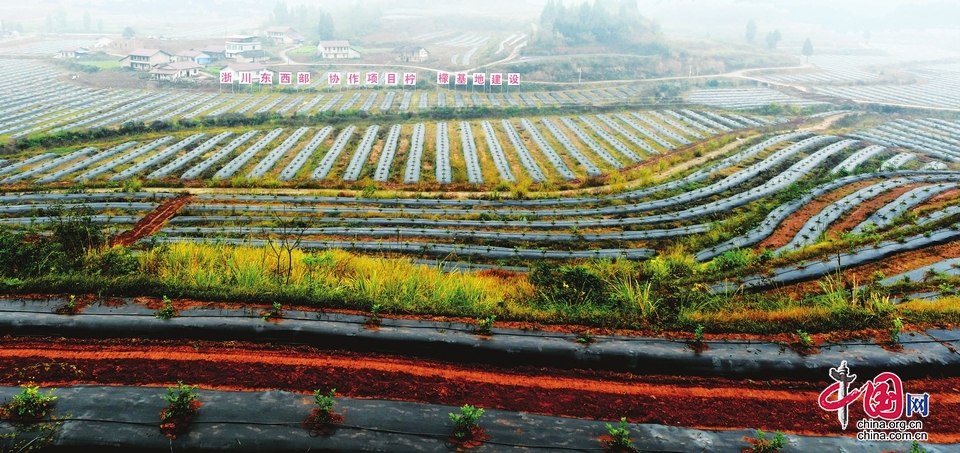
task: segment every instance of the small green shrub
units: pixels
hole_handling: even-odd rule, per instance
[[[57,397],[53,396],[53,390],[51,390],[45,395],[39,392],[39,386],[27,384],[21,386],[22,390],[20,394],[14,396],[13,401],[0,408],[0,418],[21,418],[38,419],[46,416],[50,409],[50,405]]]
[[[462,409],[460,414],[449,413],[450,419],[454,422],[455,426],[453,433],[454,437],[461,440],[466,440],[472,438],[474,432],[478,427],[477,422],[484,412],[483,408],[477,408],[470,405],[465,405],[459,409]]]
[[[481,318],[477,320],[477,326],[474,332],[478,335],[483,335],[487,336],[492,335],[492,328],[494,324],[496,318],[495,314],[485,318]]]
[[[163,307],[159,309],[156,313],[156,319],[170,319],[176,316],[176,311],[173,306],[171,300],[167,296],[163,296]]]
[[[911,449],[910,449],[909,453],[926,453],[921,447],[918,441],[913,441],[911,445]]]
[[[634,452],[636,450],[629,435],[627,428],[626,418],[622,417],[617,428],[608,423],[606,425],[610,438],[609,440],[604,440],[604,448],[609,451],[614,452]]]
[[[366,323],[369,326],[380,326],[382,323],[382,319],[378,316],[381,308],[381,304],[374,304],[371,308],[371,314],[369,318],[367,318]]]
[[[324,394],[319,390],[315,390],[314,396],[316,404],[321,412],[329,413],[332,409],[335,403],[334,397],[336,389],[331,389],[328,394]]]
[[[577,336],[576,342],[582,344],[590,344],[596,341],[595,337],[591,333],[589,329]]]
[[[699,344],[703,344],[704,340],[703,334],[705,329],[703,325],[699,324],[696,328],[694,332],[695,336],[695,343],[699,345]]]
[[[274,301],[272,305],[271,309],[267,312],[262,315],[261,318],[263,321],[267,321],[271,319],[278,319],[283,317],[282,306],[283,305],[279,302]]]
[[[797,330],[796,332],[799,338],[800,344],[805,347],[809,347],[814,344],[812,339],[809,334],[801,330]]]
[[[774,453],[778,451],[786,445],[786,443],[783,432],[777,431],[774,438],[770,440],[766,440],[766,434],[764,431],[757,429],[757,439],[751,441],[752,445],[752,451],[759,453]]]
[[[181,381],[177,381],[177,387],[167,387],[167,396],[164,396],[164,400],[168,402],[169,406],[161,413],[161,419],[165,421],[174,418],[190,418],[196,411],[194,401],[198,400],[198,395],[196,391],[197,386],[187,386]]]
[[[893,320],[891,329],[890,334],[890,341],[893,345],[899,343],[899,336],[902,331],[903,323],[900,317],[895,317]]]

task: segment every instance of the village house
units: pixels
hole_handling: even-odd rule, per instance
[[[236,81],[240,80],[238,74],[242,72],[248,72],[252,73],[253,80],[259,80],[261,73],[267,72],[275,75],[275,71],[265,68],[261,63],[232,63],[221,69],[221,74],[228,73],[232,75],[230,79]]]
[[[213,45],[198,49],[203,53],[207,55],[213,60],[222,60],[226,58],[225,51],[225,46],[216,45]]]
[[[69,47],[71,48],[66,48],[60,51],[56,54],[55,58],[70,59],[77,59],[87,55],[90,51],[85,47]]]
[[[155,80],[176,81],[182,78],[197,76],[204,67],[192,61],[182,61],[170,63],[154,69],[150,71],[151,78]]]
[[[128,49],[133,49],[137,48],[135,40],[129,39],[117,38],[106,44],[106,48],[119,51],[125,51]]]
[[[266,53],[262,50],[256,50],[250,51],[242,52],[236,55],[234,59],[238,63],[256,63],[263,62],[269,60],[269,58]]]
[[[342,40],[338,40],[336,41],[320,41],[317,47],[317,54],[321,56],[324,59],[339,59],[358,58],[361,56],[357,52],[351,49],[348,41]]]
[[[258,37],[246,35],[239,35],[228,37],[225,44],[225,59],[234,59],[238,54],[251,51],[262,51],[262,43]]]
[[[266,29],[265,33],[267,37],[273,40],[277,44],[302,44],[305,42],[305,38],[292,27],[274,26]]]
[[[106,36],[100,36],[96,41],[94,48],[100,49],[109,47],[115,40],[113,38]]]
[[[174,62],[184,62],[189,61],[204,66],[212,62],[211,56],[199,50],[190,49],[179,52],[174,57]]]
[[[397,59],[398,61],[411,62],[423,62],[429,59],[429,53],[423,46],[404,46],[399,49],[399,55]]]
[[[121,59],[121,67],[141,71],[147,71],[165,64],[171,63],[172,59],[171,55],[159,49],[134,49],[128,56]]]

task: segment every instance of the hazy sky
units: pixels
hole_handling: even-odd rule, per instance
[[[910,30],[933,28],[960,30],[960,0],[636,0],[641,13],[658,21],[666,32],[702,36],[708,33],[715,38],[733,38],[742,35],[747,20],[757,20],[760,35],[775,28],[792,31],[791,35],[809,35],[828,31],[838,33],[861,33],[865,30]],[[246,21],[262,22],[276,4],[276,0],[34,0],[0,0],[0,18],[10,22],[24,21],[38,23],[57,10],[64,10],[76,21],[85,10],[109,23],[112,15],[128,21],[140,14],[147,21],[177,22],[177,16],[185,21],[227,16]],[[508,14],[511,19],[536,21],[546,0],[362,0],[364,6],[378,5],[387,14],[400,9],[448,14],[458,12],[465,15],[484,14],[494,16]],[[285,0],[288,6],[303,4],[315,5],[334,12],[357,5],[358,0]],[[568,5],[580,4],[584,0],[563,0]],[[621,0],[600,0],[611,6]]]

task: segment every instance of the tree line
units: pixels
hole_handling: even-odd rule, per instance
[[[540,21],[547,39],[561,40],[568,45],[578,45],[596,43],[613,46],[634,45],[640,44],[645,35],[658,33],[658,26],[641,15],[636,0],[620,0],[616,2],[595,0],[592,5],[586,1],[579,5],[566,6],[562,0],[549,0],[542,11]],[[609,11],[604,4],[613,6]]]
[[[767,33],[764,39],[766,45],[770,50],[775,50],[778,44],[782,39],[782,35],[778,28]],[[755,20],[752,19],[747,22],[745,36],[747,43],[752,43],[756,37],[758,28]],[[813,46],[809,36],[805,41],[800,53],[808,58],[813,55]]]

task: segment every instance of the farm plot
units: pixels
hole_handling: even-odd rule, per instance
[[[544,182],[547,180],[539,166],[533,158],[524,144],[522,139],[508,120],[502,119],[501,125],[520,160],[521,164],[526,170],[529,175],[534,182]]]
[[[376,141],[378,133],[380,129],[380,125],[373,125],[368,128],[361,141],[354,155],[350,161],[343,176],[343,181],[355,181],[359,179],[364,166],[369,158],[372,149]]]
[[[149,156],[142,161],[133,165],[111,177],[109,181],[122,181],[133,177],[156,165],[160,164],[164,161],[189,147],[207,135],[204,133],[198,133],[190,136],[173,145],[168,147]]]
[[[215,165],[228,156],[234,153],[234,151],[259,133],[259,130],[252,130],[243,134],[232,141],[226,146],[217,151],[213,154],[194,166],[181,175],[181,179],[195,179],[199,177],[205,172],[210,169]]]
[[[322,180],[327,178],[333,167],[336,162],[349,142],[352,136],[356,130],[356,126],[351,125],[345,128],[336,139],[331,147],[321,160],[316,168],[311,175],[309,179]]]
[[[357,101],[361,98],[361,93],[358,92],[351,95],[346,102],[344,102],[338,110],[342,112],[348,110],[353,107]]]
[[[644,159],[638,155],[616,138],[591,119],[585,116],[580,116],[578,119],[585,124],[613,148],[628,159],[634,162],[639,162]]]
[[[413,96],[413,91],[404,91],[398,110],[402,112],[409,111]]]
[[[489,121],[484,120],[481,123],[488,149],[490,153],[501,180],[511,182],[516,182],[505,153],[495,132],[493,127]]]
[[[448,184],[452,183],[452,172],[450,162],[450,149],[448,129],[447,123],[441,122],[436,125],[437,132],[435,144],[436,162],[435,170],[437,182],[441,184]]]
[[[399,143],[402,126],[398,124],[391,127],[379,159],[377,167],[373,179],[379,182],[387,182],[389,179],[391,166],[396,155]]]
[[[297,143],[310,129],[306,127],[299,128],[286,139],[280,145],[265,156],[246,176],[248,178],[259,178],[265,176],[287,152],[291,150]]]
[[[118,157],[92,169],[76,177],[73,181],[78,182],[90,180],[107,173],[116,168],[141,157],[165,144],[174,141],[175,137],[169,136],[154,141],[148,144],[136,149],[125,155]]]
[[[808,100],[793,96],[768,88],[751,88],[747,89],[705,89],[693,90],[685,96],[685,100],[690,103],[700,104],[718,108],[737,110],[765,107],[771,104],[792,105],[804,107],[827,104],[825,102]]]
[[[283,133],[283,128],[277,128],[270,132],[253,145],[235,157],[214,174],[214,178],[219,179],[231,178],[238,170]]]
[[[423,153],[425,141],[425,125],[422,123],[417,123],[414,126],[411,138],[410,149],[404,172],[404,183],[409,184],[420,182],[421,166],[421,161]],[[421,100],[427,98],[423,94]]]
[[[483,184],[483,179],[476,144],[470,124],[464,121],[460,123],[460,130],[462,150],[466,164],[467,177],[470,184]]]
[[[571,259],[588,256],[637,258],[650,255],[644,244],[706,233],[710,229],[706,223],[693,223],[654,229],[636,228],[647,225],[662,225],[693,221],[744,206],[757,199],[773,196],[800,179],[827,160],[857,143],[851,140],[837,141],[836,137],[794,133],[773,137],[699,172],[707,175],[745,160],[778,143],[797,139],[801,140],[769,155],[760,162],[701,189],[686,192],[664,199],[607,207],[550,208],[548,204],[560,204],[570,200],[535,200],[511,202],[484,201],[485,207],[476,207],[476,202],[460,200],[364,200],[372,206],[354,206],[356,198],[299,198],[296,206],[280,205],[266,206],[244,204],[240,198],[234,198],[231,205],[206,204],[214,200],[207,196],[204,204],[191,206],[190,211],[204,213],[202,218],[182,219],[191,223],[228,220],[221,214],[232,212],[321,216],[321,223],[303,232],[307,246],[324,248],[341,246],[358,251],[437,255],[453,253],[463,256],[510,257],[520,259],[550,258]],[[277,234],[277,230],[257,226],[224,228],[199,226],[167,229],[167,233],[175,237],[194,238],[222,234],[247,237],[255,243],[260,234]],[[454,239],[472,241],[507,241],[517,243],[568,243],[573,249],[558,253],[521,247],[508,251],[491,245],[453,244],[446,242]],[[771,169],[810,148],[815,150],[779,174],[744,192],[743,182]],[[580,251],[578,243],[607,243],[618,240],[625,245],[617,251],[602,249]],[[458,217],[476,215],[533,217],[541,220],[463,220]],[[523,232],[525,228],[547,229],[600,228],[597,232],[549,233]],[[343,236],[408,239],[405,243],[388,244],[378,241],[340,240]],[[670,183],[649,190],[655,192],[677,186]],[[259,199],[276,203],[289,202],[275,197]],[[515,203],[542,209],[519,208]],[[851,177],[866,179],[876,177],[871,175]],[[385,203],[396,207],[371,207]],[[486,134],[492,127],[481,124]],[[902,184],[898,180],[883,186]],[[578,203],[592,203],[588,198]],[[258,222],[254,216],[247,222]],[[711,199],[706,204],[698,200]]]
[[[148,175],[146,179],[159,179],[167,176],[178,170],[193,160],[212,150],[220,142],[230,137],[233,133],[229,131],[225,131],[208,140],[193,150],[179,157]]]
[[[307,145],[302,149],[280,173],[278,179],[281,181],[289,181],[293,179],[300,170],[307,162],[310,157],[322,144],[333,131],[333,126],[326,126],[317,132]]]
[[[329,111],[338,103],[342,100],[344,94],[336,94],[319,109],[317,113],[321,113]]]

